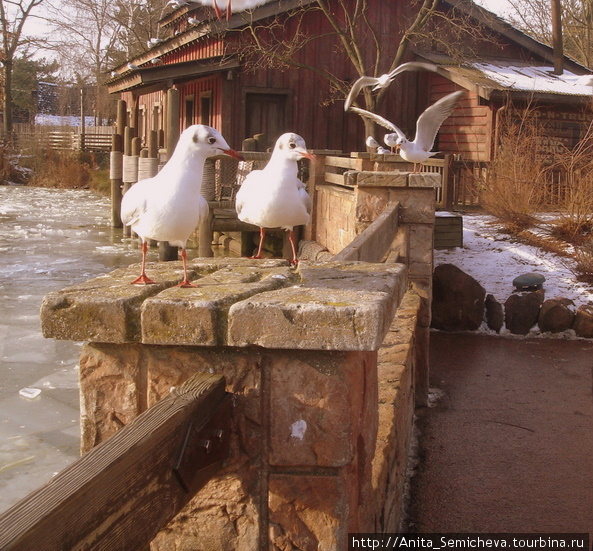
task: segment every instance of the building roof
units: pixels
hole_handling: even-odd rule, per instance
[[[439,73],[466,89],[473,91],[486,100],[504,99],[510,92],[515,99],[533,99],[559,102],[590,101],[593,96],[593,74],[581,72],[581,75],[565,69],[561,75],[554,74],[554,67],[546,63],[532,63],[516,60],[495,61],[469,60],[460,65],[454,65],[450,59],[439,56],[424,55],[422,56],[439,65]]]
[[[593,74],[578,75],[566,70],[560,75],[554,74],[554,67],[547,65],[535,65],[523,63],[483,63],[477,62],[469,64],[461,69],[475,75],[476,81],[481,81],[483,86],[487,86],[493,91],[500,91],[504,90],[542,94],[548,94],[585,96],[590,99],[593,94]]]

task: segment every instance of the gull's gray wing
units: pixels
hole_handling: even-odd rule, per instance
[[[369,111],[354,107],[353,106],[350,110],[355,113],[376,123],[393,132],[397,133],[400,138],[405,139],[405,135],[396,125],[384,118],[380,116]]]
[[[428,152],[432,149],[436,135],[440,127],[446,118],[450,116],[459,100],[464,95],[464,91],[457,91],[443,97],[425,110],[418,119],[415,139],[414,142]]]
[[[358,95],[363,87],[370,86],[374,85],[378,83],[378,79],[373,77],[367,76],[363,76],[354,82],[354,83],[345,101],[344,110],[347,111],[354,100]]]
[[[389,77],[392,81],[394,77],[402,72],[407,71],[424,70],[434,72],[436,72],[438,68],[436,65],[430,63],[418,62],[407,62],[398,66],[393,70],[389,73]]]

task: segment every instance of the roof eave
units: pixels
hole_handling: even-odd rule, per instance
[[[206,63],[201,63],[194,61],[138,69],[123,78],[118,78],[106,83],[109,93],[117,93],[142,89],[146,87],[155,88],[163,88],[168,87],[172,84],[218,72],[230,70],[240,67],[240,61],[235,57],[224,58],[212,58]]]

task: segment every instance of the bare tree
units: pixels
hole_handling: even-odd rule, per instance
[[[564,49],[568,55],[589,68],[593,68],[593,0],[564,0],[561,2]],[[550,0],[508,0],[512,8],[509,14],[509,19],[518,28],[537,39],[546,44],[552,45],[552,33]]]
[[[147,49],[147,39],[156,36],[158,23],[166,5],[166,0],[134,0],[130,1],[96,0],[47,0],[48,4],[46,19],[53,31],[48,46],[58,55],[62,68],[62,78],[79,87],[84,87],[90,94],[92,86],[95,92],[86,99],[91,102],[95,111],[105,114],[113,102],[102,84],[110,67],[117,65]]]
[[[0,51],[0,58],[4,73],[3,88],[3,132],[8,135],[13,130],[12,105],[12,81],[14,62],[18,49],[31,41],[22,33],[26,20],[31,16],[34,9],[45,0],[0,0],[0,24],[2,33]]]
[[[445,13],[438,8],[439,0],[417,0],[413,2],[401,2],[408,10],[400,29],[394,28],[389,40],[397,44],[397,48],[387,47],[377,28],[377,23],[369,17],[369,0],[316,0],[308,5],[283,14],[270,21],[249,24],[246,31],[247,35],[241,43],[241,54],[251,58],[254,65],[282,68],[295,67],[309,70],[330,82],[331,97],[327,101],[345,98],[352,84],[343,76],[314,64],[307,63],[298,53],[315,40],[333,36],[336,46],[347,58],[358,76],[364,75],[377,77],[392,70],[405,61],[411,46],[425,41],[431,44],[439,43],[442,49],[454,57],[459,57],[459,35],[465,35],[465,54],[470,41],[467,36],[483,37],[483,31],[461,14]],[[375,111],[381,106],[387,87],[374,92],[369,86],[363,92],[364,109]],[[328,29],[313,35],[307,27],[306,14],[316,10],[322,13]],[[365,120],[365,130],[368,134],[374,134],[374,123]],[[292,34],[287,32],[288,23],[293,30]],[[441,32],[440,27],[447,27],[446,32]]]

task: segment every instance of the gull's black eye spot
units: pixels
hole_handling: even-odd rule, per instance
[[[194,134],[192,138],[192,139],[194,143],[198,143],[198,135],[196,134]]]
[[[290,142],[289,145],[290,148],[292,149],[296,148],[296,143],[292,142]]]
[[[214,144],[216,142],[216,138],[214,137],[209,137],[207,140],[209,144]]]

